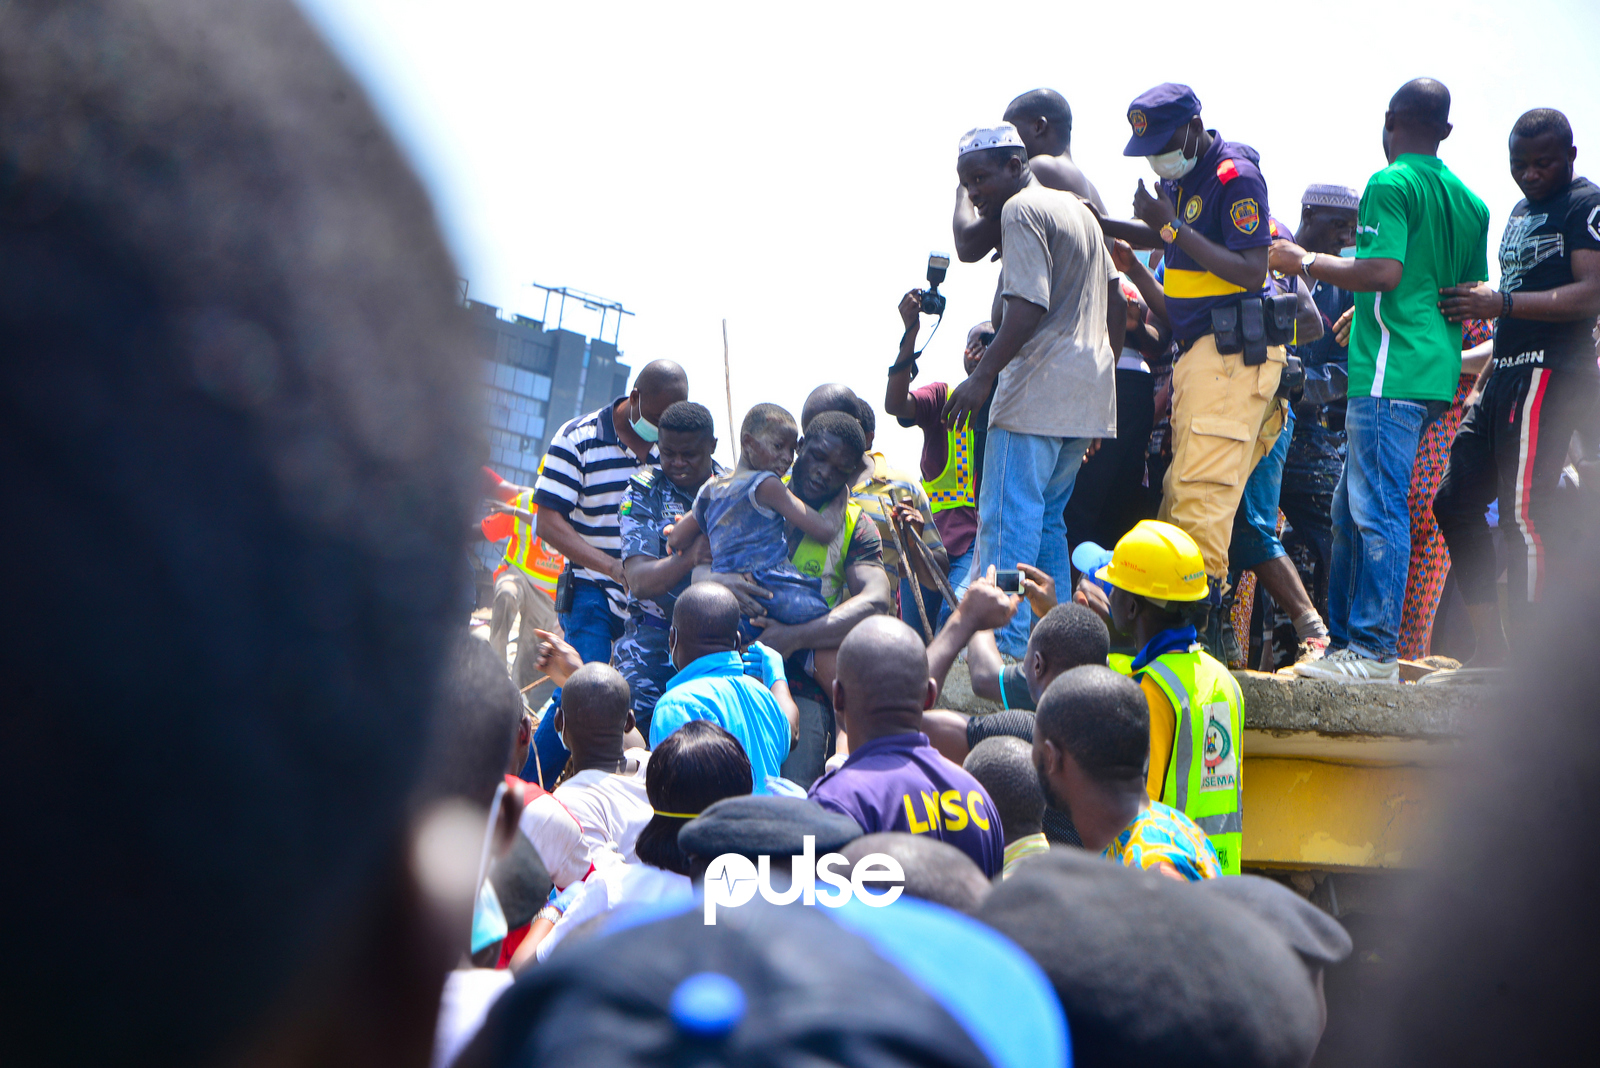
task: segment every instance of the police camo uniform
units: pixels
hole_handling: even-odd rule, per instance
[[[667,681],[676,673],[669,656],[667,637],[675,601],[690,584],[687,577],[672,590],[656,598],[642,599],[629,594],[623,633],[613,649],[613,664],[628,682],[631,694],[631,706],[641,733],[648,737],[650,717]],[[692,508],[695,492],[681,490],[657,468],[651,467],[629,479],[619,511],[622,560],[639,555],[661,560],[668,554],[664,529]],[[713,461],[712,478],[724,470]]]

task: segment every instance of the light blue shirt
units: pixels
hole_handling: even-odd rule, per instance
[[[790,747],[790,724],[772,693],[760,682],[743,674],[745,666],[738,651],[726,651],[699,657],[670,679],[655,707],[651,721],[649,745],[654,749],[669,735],[689,721],[698,719],[711,720],[729,731],[743,745],[752,765],[754,793],[768,793],[767,778],[779,776]]]

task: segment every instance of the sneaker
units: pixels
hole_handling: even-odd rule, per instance
[[[1342,649],[1327,654],[1319,660],[1297,662],[1294,668],[1295,674],[1306,678],[1337,682],[1399,684],[1398,664],[1394,662],[1384,663],[1361,655],[1349,649]]]
[[[1322,660],[1327,654],[1330,639],[1326,637],[1313,637],[1299,641],[1296,664],[1308,664]]]

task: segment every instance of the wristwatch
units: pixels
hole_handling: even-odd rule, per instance
[[[1302,271],[1308,274],[1319,253],[1307,251],[1301,258],[1301,263]]]
[[[1181,220],[1174,220],[1160,227],[1159,235],[1165,243],[1170,244],[1175,241],[1177,235],[1180,228],[1184,225]]]

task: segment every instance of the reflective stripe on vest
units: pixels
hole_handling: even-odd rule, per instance
[[[844,523],[840,532],[826,547],[808,536],[804,537],[791,557],[791,563],[805,575],[821,578],[822,583],[822,596],[831,609],[839,603],[846,588],[844,562],[846,550],[852,541],[856,525],[862,514],[860,505],[851,500],[847,505]]]
[[[1177,711],[1176,730],[1161,801],[1185,813],[1212,839],[1223,865],[1224,874],[1239,874],[1242,843],[1242,757],[1243,701],[1236,681],[1224,666],[1201,653],[1167,653],[1145,667]],[[1207,779],[1230,779],[1208,786]]]
[[[947,429],[947,458],[945,467],[935,479],[923,481],[923,486],[928,497],[932,511],[936,513],[958,507],[977,507],[973,491],[972,460],[975,439],[971,429],[968,425],[959,432]]]
[[[554,598],[559,577],[565,563],[564,557],[546,548],[542,540],[537,537],[533,526],[518,516],[513,516],[513,534],[507,545],[505,560],[526,575],[535,586]],[[533,502],[533,490],[518,495],[513,502],[515,507],[537,515],[536,506]]]

